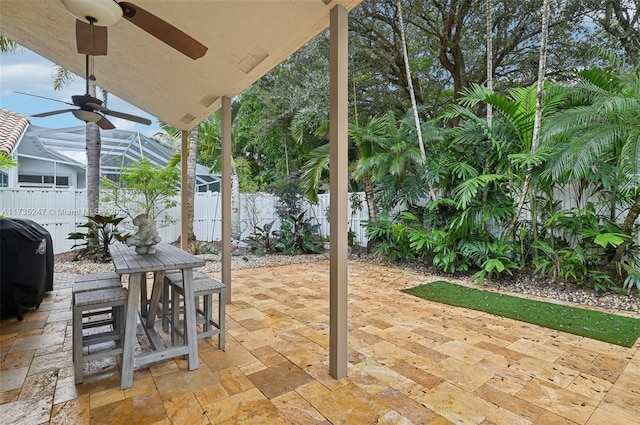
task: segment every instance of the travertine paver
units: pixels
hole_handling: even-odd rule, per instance
[[[84,384],[75,385],[71,355],[70,290],[74,275],[55,275],[55,290],[47,295],[39,310],[31,312],[22,323],[6,317],[0,324],[0,423],[5,424],[219,424],[438,424],[631,425],[640,424],[640,342],[629,349],[470,310],[433,303],[399,292],[429,279],[423,276],[394,268],[361,263],[349,263],[349,376],[338,381],[328,375],[328,262],[233,271],[233,303],[227,306],[227,351],[217,350],[216,339],[198,341],[200,369],[189,372],[186,360],[177,357],[135,372],[133,388],[120,390],[118,358],[86,363]]]

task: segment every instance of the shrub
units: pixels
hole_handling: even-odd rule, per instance
[[[299,254],[320,253],[323,251],[323,244],[319,234],[320,224],[311,224],[310,220],[305,218],[305,211],[297,215],[291,215],[281,223],[280,229],[272,232],[272,234],[275,238],[273,245],[275,249],[286,254],[295,255]]]
[[[68,235],[68,239],[78,241],[72,248],[83,247],[77,251],[75,256],[76,260],[86,257],[93,259],[95,261],[108,262],[110,259],[109,246],[114,239],[120,241],[126,240],[127,235],[121,235],[117,228],[118,224],[126,217],[117,217],[114,215],[98,215],[87,216],[88,221],[78,226],[86,228],[88,232],[73,232]]]

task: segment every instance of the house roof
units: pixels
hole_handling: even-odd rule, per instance
[[[29,120],[25,117],[19,114],[0,107],[0,152],[3,152],[8,155],[11,155],[29,125]]]
[[[178,129],[187,130],[195,126],[220,107],[222,97],[234,97],[329,26],[330,10],[339,4],[350,11],[363,0],[227,0],[173,1],[133,0],[134,3],[189,34],[209,48],[203,57],[193,60],[170,47],[123,19],[108,27],[108,55],[95,57],[94,72],[97,85]],[[77,53],[75,31],[75,19],[58,0],[0,0],[0,33],[57,64],[81,76],[85,74],[85,57]]]
[[[120,174],[123,167],[139,162],[141,157],[148,158],[152,165],[167,166],[169,159],[173,155],[173,151],[154,140],[138,132],[117,129],[113,130],[101,130],[101,174]],[[31,142],[31,147],[43,146],[47,152],[55,154],[67,159],[63,152],[72,152],[84,154],[86,143],[86,127],[82,126],[57,129],[32,126],[25,135],[25,141]],[[220,180],[219,176],[210,174],[208,167],[198,164],[196,170],[196,185],[200,186],[218,182]]]

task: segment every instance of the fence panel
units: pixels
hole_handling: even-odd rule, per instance
[[[197,239],[203,241],[217,241],[221,240],[221,230],[222,204],[221,195],[217,192],[203,192],[195,194],[194,205],[194,233]]]
[[[66,189],[35,189],[15,188],[9,189],[3,188],[0,192],[0,214],[13,218],[27,219],[32,220],[40,224],[51,234],[54,245],[54,253],[69,251],[75,242],[67,239],[69,233],[76,231],[77,225],[86,221],[84,217],[86,210],[85,204],[79,204],[75,201],[81,197],[87,198],[74,188]]]
[[[62,189],[48,189],[0,188],[0,214],[16,218],[26,218],[37,222],[51,233],[54,244],[54,253],[69,251],[75,242],[67,239],[69,233],[83,230],[77,226],[86,222],[87,208],[86,190],[78,190],[74,188]],[[254,230],[256,226],[261,227],[273,221],[273,230],[280,229],[280,220],[276,214],[277,196],[265,193],[240,194],[240,221],[238,229],[241,233],[241,239],[245,240]],[[222,202],[220,194],[216,192],[196,193],[194,201],[194,232],[198,240],[207,241],[221,241]],[[329,237],[329,223],[327,217],[329,202],[329,194],[319,196],[319,203],[315,205],[308,204],[304,207],[307,211],[307,216],[312,222],[320,224],[320,233],[322,237]],[[367,219],[366,203],[363,203],[363,209],[349,214],[348,220],[349,226],[357,235],[356,242],[364,246],[367,242],[364,229],[361,225],[362,221]],[[180,237],[180,222],[169,223],[159,220],[158,231],[163,241],[174,242]],[[118,215],[118,209],[113,205],[103,201],[99,212]],[[179,198],[177,198],[178,206],[167,211],[168,215],[175,218],[180,218]],[[122,231],[132,231],[131,225],[127,219],[120,226]],[[364,201],[364,194],[359,194],[360,198]]]

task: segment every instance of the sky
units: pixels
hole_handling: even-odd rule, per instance
[[[43,118],[33,118],[29,115],[74,107],[59,102],[13,93],[18,91],[72,103],[71,95],[81,95],[85,93],[85,78],[78,77],[68,86],[60,91],[53,91],[53,77],[55,65],[48,60],[25,48],[20,47],[15,53],[0,54],[0,107],[19,113],[30,118],[31,123],[36,126],[51,128],[61,128],[81,126],[83,122],[77,119],[70,113],[61,114]],[[134,106],[110,94],[108,100],[108,109],[136,115],[150,119],[153,123],[148,126],[109,116],[107,118],[114,124],[117,129],[136,131],[148,136],[152,136],[159,131],[158,120],[154,117]]]

